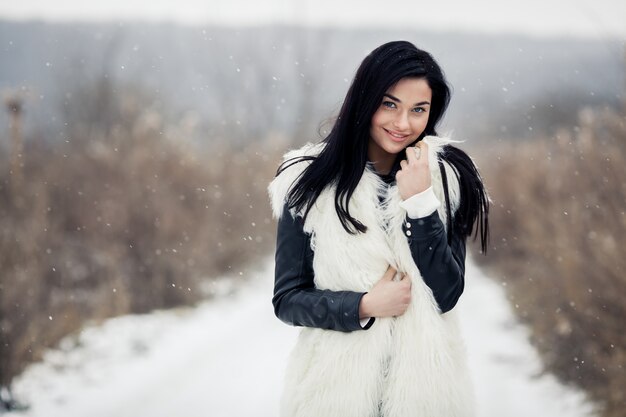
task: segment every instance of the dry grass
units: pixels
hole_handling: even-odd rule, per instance
[[[130,106],[126,101],[117,117],[103,129],[94,129],[88,118],[72,127],[65,142],[58,143],[46,138],[32,138],[27,142],[21,159],[23,179],[19,188],[11,187],[14,176],[10,169],[8,149],[0,152],[0,386],[6,386],[29,363],[38,359],[45,348],[55,345],[62,337],[79,329],[85,322],[127,313],[138,313],[192,303],[209,296],[207,281],[219,275],[245,276],[256,260],[270,251],[274,243],[274,226],[267,201],[266,187],[277,167],[278,152],[260,152],[257,147],[235,148],[215,143],[201,150],[176,137],[160,133],[169,131],[154,114],[147,114],[139,103]]]
[[[553,372],[563,381],[583,388],[598,405],[602,415],[606,417],[624,416],[626,408],[626,333],[624,329],[626,318],[626,197],[626,119],[612,111],[596,112],[586,110],[581,112],[579,126],[569,130],[562,129],[555,137],[539,141],[514,143],[496,147],[482,156],[480,163],[494,202],[491,219],[492,237],[489,256],[478,258],[507,284],[509,297],[519,316],[531,325],[533,341],[540,351],[547,369]]]

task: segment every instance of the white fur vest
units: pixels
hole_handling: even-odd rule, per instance
[[[425,284],[411,254],[407,239],[401,228],[407,214],[400,206],[401,198],[395,185],[387,188],[368,164],[350,202],[351,215],[368,227],[368,232],[354,235],[347,233],[341,224],[334,207],[334,188],[328,188],[322,192],[309,214],[304,225],[305,232],[310,233],[314,257],[313,263],[315,286],[321,289],[367,292],[382,277],[389,265],[408,275],[412,281],[412,300],[405,314],[396,318],[377,318],[372,327],[366,330],[347,333],[313,328],[303,328],[288,363],[281,406],[281,417],[466,417],[474,415],[472,388],[466,365],[465,349],[459,333],[454,310],[442,315],[429,287]],[[278,218],[281,214],[288,191],[307,163],[298,163],[288,168],[271,182],[269,189],[274,216]],[[449,140],[436,137],[427,137],[433,189],[443,206],[438,211],[445,226],[446,222],[445,200],[437,155]],[[445,162],[452,213],[459,206],[459,189],[453,169]],[[287,153],[284,158],[318,154],[321,145],[309,145]],[[383,192],[383,203],[378,202]]]

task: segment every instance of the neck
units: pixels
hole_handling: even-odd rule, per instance
[[[392,165],[391,163],[387,163],[379,161],[371,161],[373,165],[376,172],[380,175],[387,175],[390,173]]]
[[[395,155],[376,155],[370,152],[368,156],[368,160],[373,164],[374,168],[379,175],[385,175],[389,174],[393,166],[395,159]]]
[[[378,174],[382,175],[386,175],[390,173],[396,158],[396,154],[391,154],[386,152],[375,145],[370,141],[368,149],[368,159],[374,166],[374,168]]]

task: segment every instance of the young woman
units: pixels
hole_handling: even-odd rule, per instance
[[[453,308],[464,289],[465,240],[476,230],[485,252],[488,233],[488,197],[479,174],[470,158],[446,139],[436,137],[436,128],[449,103],[450,92],[440,67],[430,55],[406,41],[383,44],[368,55],[360,65],[331,133],[321,142],[288,153],[269,187],[273,212],[278,221],[274,299],[275,314],[286,323],[303,327],[289,361],[281,407],[282,417],[410,417],[448,417],[473,415],[471,387]]]

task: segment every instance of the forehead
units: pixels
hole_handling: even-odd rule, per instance
[[[403,78],[388,89],[386,93],[390,94],[399,99],[404,103],[409,103],[411,104],[423,101],[431,101],[432,97],[432,91],[428,83],[425,78]]]

